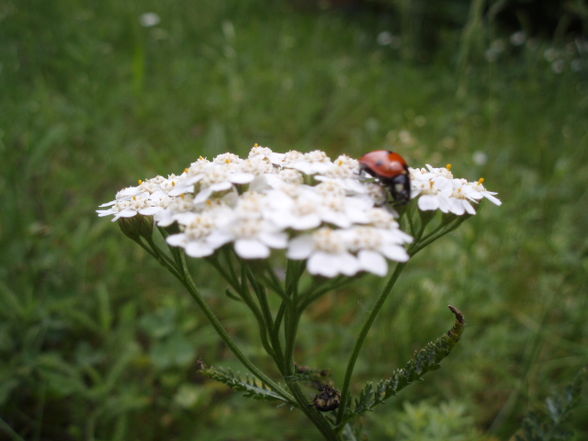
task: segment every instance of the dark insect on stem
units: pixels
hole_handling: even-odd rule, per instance
[[[334,410],[338,408],[341,402],[341,393],[331,386],[327,384],[321,384],[318,386],[319,392],[314,398],[313,403],[314,407],[318,410],[322,412],[330,411]]]

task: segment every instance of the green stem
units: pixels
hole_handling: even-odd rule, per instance
[[[270,307],[264,287],[258,283],[253,273],[246,263],[242,263],[247,278],[255,293],[261,308],[261,314],[264,331],[262,338],[266,340],[269,339],[269,348],[264,345],[267,352],[271,355],[281,373],[285,372],[284,361],[282,354],[281,344],[279,338],[279,334],[273,333],[274,319],[273,319]]]
[[[298,308],[300,312],[306,309],[311,304],[320,297],[328,292],[339,288],[353,281],[346,277],[340,277],[325,285],[320,285],[317,287],[315,287],[302,295]]]
[[[285,317],[284,326],[285,348],[284,361],[287,374],[290,375],[294,373],[294,367],[293,356],[296,336],[300,314],[297,308],[298,286],[299,277],[298,279],[293,272],[297,272],[297,268],[289,262],[286,279]]]
[[[357,439],[350,425],[349,424],[345,424],[343,427],[343,434],[347,440],[348,441],[357,441]]]
[[[264,348],[273,358],[275,356],[267,338],[267,328],[261,313],[259,309],[253,300],[250,295],[245,280],[245,285],[236,275],[234,269],[228,272],[224,270],[221,264],[213,257],[206,260],[221,274],[221,275],[233,289],[238,296],[237,299],[239,299],[249,308],[257,322],[261,341]],[[244,282],[245,278],[240,277]]]
[[[394,271],[387,284],[374,304],[367,318],[362,327],[347,365],[341,395],[341,402],[337,416],[337,424],[340,424],[343,419],[348,404],[350,384],[354,368],[361,349],[372,325],[380,310],[391,291],[400,274],[407,263],[398,263]]]
[[[287,400],[292,400],[291,395],[283,389],[280,385],[276,383],[264,373],[243,354],[238,346],[226,331],[216,316],[204,301],[200,295],[189,273],[185,274],[185,285],[191,295],[203,311],[217,332],[229,347],[234,354],[249,371],[264,383],[268,385]]]
[[[433,232],[427,235],[421,240],[419,240],[410,247],[408,251],[411,257],[421,250],[446,234],[454,230],[460,226],[469,216],[465,215],[457,218],[445,225],[445,228],[438,228]]]
[[[181,264],[178,268],[174,266],[172,261],[161,251],[153,241],[148,241],[152,249],[149,254],[154,255],[158,260],[164,266],[181,282],[204,313],[220,337],[244,366],[256,377],[265,384],[272,388],[274,391],[290,402],[294,401],[292,395],[285,390],[278,384],[263,372],[251,361],[244,355],[238,346],[223,327],[219,320],[201,296],[188,270],[184,254],[181,254]]]
[[[290,375],[294,373],[294,362],[293,358],[297,331],[300,318],[295,304],[287,306],[286,316],[287,315],[286,327],[287,325],[286,337],[285,360],[286,372]]]
[[[295,367],[293,357],[298,326],[302,312],[297,306],[298,300],[298,286],[304,267],[300,262],[288,261],[285,285],[285,292],[286,296],[278,314],[283,310],[285,346],[284,361],[286,374],[285,377],[286,383],[292,394],[298,403],[300,408],[323,435],[326,440],[333,441],[339,441],[339,437],[330,424],[325,418],[313,405],[308,402],[296,380],[292,380],[290,376],[295,373]]]
[[[280,281],[269,263],[265,263],[264,268],[267,275],[265,275],[263,271],[259,273],[261,279],[266,282],[271,289],[283,299],[287,298],[285,290],[282,286]]]
[[[224,269],[222,265],[218,262],[217,258],[213,256],[214,257],[207,258],[206,261],[215,268],[216,271],[227,281],[234,291],[239,292],[240,288],[238,280],[231,274]]]
[[[288,379],[287,384],[297,402],[299,407],[312,422],[322,434],[327,441],[340,441],[338,434],[333,429],[329,423],[307,400],[297,383],[289,380]]]
[[[146,245],[140,241],[136,241],[140,246],[157,260],[161,265],[165,267],[177,278],[181,278],[181,275],[176,266],[170,258],[164,254],[162,250],[159,249],[153,240],[149,239],[147,242],[149,246]]]
[[[261,311],[258,307],[250,293],[247,283],[248,276],[245,264],[243,262],[241,269],[241,286],[238,292],[245,303],[250,309],[256,318],[258,325],[260,337],[262,344],[267,353],[277,362],[277,355],[272,347],[268,338],[269,331],[272,321],[270,312],[266,310],[265,311],[263,303],[261,306]],[[253,286],[254,290],[259,301],[259,294],[257,293],[256,286]]]

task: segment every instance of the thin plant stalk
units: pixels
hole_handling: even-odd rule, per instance
[[[358,356],[369,332],[378,314],[402,271],[406,265],[405,263],[398,263],[393,273],[385,287],[374,304],[367,318],[362,327],[353,349],[352,353],[347,364],[341,394],[341,402],[337,416],[337,425],[343,420],[349,399],[349,390],[352,376]]]

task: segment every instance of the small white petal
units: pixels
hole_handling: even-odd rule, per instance
[[[181,233],[177,234],[171,235],[166,238],[167,243],[173,246],[183,246],[185,242],[186,235],[184,233]]]
[[[381,233],[384,238],[385,236],[385,242],[388,243],[397,244],[410,243],[413,241],[413,237],[399,229],[396,224],[393,229],[386,230]]]
[[[321,223],[321,219],[315,214],[305,216],[290,218],[288,226],[296,230],[302,231],[312,229],[318,227]]]
[[[320,275],[331,278],[338,275],[337,266],[333,264],[333,260],[332,255],[327,253],[321,252],[315,252],[309,259],[307,263],[307,268],[310,274]]]
[[[275,248],[281,249],[286,247],[288,243],[288,235],[285,233],[273,233],[263,232],[259,234],[259,238],[262,242],[270,247]]]
[[[117,217],[122,217],[127,218],[135,216],[137,213],[138,212],[132,209],[125,209],[117,214]]]
[[[350,276],[354,275],[361,269],[359,262],[355,257],[348,253],[342,253],[344,254],[337,255],[334,262],[339,270],[338,272],[345,275]]]
[[[484,197],[490,201],[491,202],[498,206],[502,205],[502,202],[497,198],[492,195],[491,192],[486,192],[485,194],[484,192]]]
[[[379,276],[386,276],[388,269],[388,265],[386,261],[382,255],[376,252],[368,250],[363,250],[359,252],[358,256],[361,268],[366,271],[370,272]]]
[[[158,212],[163,210],[163,208],[161,207],[149,207],[139,210],[139,213],[146,216],[150,216],[153,215]]]
[[[341,228],[347,228],[351,226],[351,221],[342,213],[329,210],[322,213],[322,218],[323,222],[330,223]]]
[[[128,187],[123,189],[117,193],[117,199],[128,199],[132,197],[132,196],[136,196],[140,194],[142,191],[139,187]]]
[[[193,241],[195,242],[190,242],[186,245],[185,249],[187,255],[197,258],[211,255],[214,251],[213,248],[200,241]]]
[[[476,214],[475,208],[472,205],[469,201],[465,200],[464,200],[463,204],[464,204],[465,209],[468,214],[472,215]]]
[[[313,248],[313,238],[309,235],[301,235],[291,240],[288,249],[287,256],[289,259],[298,260],[307,259],[312,252]]]
[[[212,191],[213,192],[218,192],[222,191],[229,190],[232,186],[231,182],[225,181],[227,182],[222,182],[214,184],[209,187]]]
[[[185,225],[187,225],[191,223],[197,218],[197,213],[187,212],[185,213],[179,213],[174,215],[173,218],[175,220],[180,224]]]
[[[99,217],[102,217],[110,215],[116,213],[116,209],[112,208],[111,209],[105,210],[96,210],[97,213]]]
[[[199,174],[190,177],[186,177],[183,181],[184,185],[187,185],[194,184],[201,180],[204,176],[204,174]]]
[[[268,247],[259,241],[254,239],[239,239],[235,241],[235,250],[238,255],[243,258],[248,259],[253,259],[266,258],[270,255],[270,251]]]
[[[432,195],[422,195],[418,200],[418,205],[419,209],[423,211],[436,210],[439,208],[439,202],[437,197]]]
[[[207,201],[210,196],[213,192],[213,190],[209,187],[203,189],[198,193],[194,199],[194,204],[198,204]]]
[[[272,208],[276,210],[284,211],[292,209],[294,202],[292,198],[282,191],[278,190],[271,190],[266,193],[267,194],[267,198]]]
[[[174,222],[174,218],[171,211],[169,210],[164,210],[155,214],[154,218],[157,223],[158,226],[165,227],[169,226]]]
[[[465,213],[465,209],[462,203],[463,200],[453,199],[452,200],[451,198],[449,206],[450,205],[449,211],[459,216],[464,214]]]
[[[255,188],[258,192],[257,188],[267,188],[265,187],[278,188],[285,184],[284,180],[276,174],[269,174],[258,177],[254,180],[250,188]]]
[[[229,176],[230,183],[231,182],[235,184],[246,184],[252,182],[255,177],[256,176],[250,173],[234,173]]]
[[[194,190],[194,185],[180,185],[182,186],[177,186],[172,189],[169,193],[168,192],[169,196],[178,196],[187,193],[192,193]]]
[[[444,213],[449,213],[451,208],[451,204],[450,199],[441,194],[440,193],[437,197],[439,204],[439,209]]]
[[[233,236],[227,232],[216,230],[211,233],[208,237],[207,241],[212,247],[217,248],[233,240]]]
[[[396,245],[382,245],[379,249],[386,258],[397,261],[402,262],[407,261],[409,258],[408,254],[404,248]]]

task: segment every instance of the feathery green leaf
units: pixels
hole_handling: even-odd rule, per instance
[[[204,375],[228,386],[232,389],[243,393],[244,396],[260,400],[285,402],[291,404],[268,386],[253,376],[237,374],[229,369],[223,368],[216,368],[207,366],[203,366],[198,371]]]
[[[464,316],[456,307],[448,306],[456,320],[454,326],[444,335],[429,343],[423,348],[415,352],[413,358],[402,368],[396,369],[390,377],[374,382],[370,382],[366,384],[355,401],[349,417],[356,416],[371,410],[413,382],[420,379],[427,372],[438,368],[441,361],[448,355],[459,340],[464,328]]]

